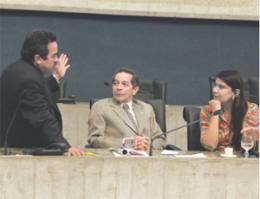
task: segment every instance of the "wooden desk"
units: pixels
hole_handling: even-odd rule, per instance
[[[259,181],[258,159],[251,158],[247,159],[243,158],[222,158],[211,154],[209,158],[182,158],[157,156],[153,157],[114,157],[106,150],[97,150],[97,157],[43,157],[21,156],[0,156],[0,198],[5,199],[9,198],[22,199],[47,199],[83,198],[92,199],[122,199],[181,199],[192,198],[207,199],[211,198],[246,199],[244,198],[256,199],[260,196],[258,191]]]

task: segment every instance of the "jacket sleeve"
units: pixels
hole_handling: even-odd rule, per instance
[[[54,77],[54,76],[50,74],[46,76],[45,77],[45,81],[48,88],[50,89],[53,101],[56,102],[57,102],[60,97],[60,85]]]
[[[50,86],[49,84],[45,85],[41,81],[31,80],[26,83],[24,91],[21,96],[21,114],[24,120],[30,124],[33,127],[40,130],[38,131],[43,134],[49,144],[54,143],[61,142],[67,145],[68,149],[70,146],[66,139],[62,136],[62,127],[61,118],[59,119],[47,96],[46,89],[49,89],[44,86]]]
[[[155,114],[152,107],[150,107],[150,119],[151,135],[151,139],[156,138],[154,137],[158,137],[153,141],[152,146],[155,149],[160,149],[160,150],[164,148],[166,144],[166,138],[155,119]]]
[[[105,135],[105,131],[106,125],[103,113],[102,112],[102,108],[98,106],[100,105],[97,103],[95,103],[92,107],[89,117],[88,122],[88,142],[92,147],[99,148],[105,148],[109,147],[108,144],[105,143],[105,138],[104,140]]]

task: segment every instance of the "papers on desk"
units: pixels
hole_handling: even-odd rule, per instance
[[[182,158],[206,158],[207,156],[205,154],[201,153],[197,153],[195,154],[180,155],[176,155],[175,157]]]
[[[149,156],[145,151],[141,151],[132,149],[122,148],[117,149],[113,148],[108,149],[111,151],[114,156],[119,157],[149,157]],[[189,154],[180,154],[179,155],[180,151],[168,150],[163,150],[161,153],[161,155],[173,156],[179,158],[204,158],[208,157],[203,153]]]
[[[111,151],[114,156],[119,157],[127,156],[136,157],[149,157],[149,156],[145,151],[133,150],[135,149],[122,148],[118,149],[110,148],[109,150]]]
[[[190,154],[180,154],[179,156],[180,151],[167,150],[163,150],[161,153],[161,155],[169,155],[169,156],[171,155],[175,157],[182,158],[204,158],[208,157],[206,155],[202,153]]]
[[[179,154],[180,151],[168,150],[163,150],[161,153],[161,155],[175,155]]]

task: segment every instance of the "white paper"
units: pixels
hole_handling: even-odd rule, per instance
[[[163,150],[161,153],[161,155],[175,155],[179,154],[180,151],[168,150]]]
[[[124,148],[122,149],[123,148],[117,149],[112,148],[108,149],[112,152],[112,154],[116,156],[117,157],[129,156],[134,157],[141,157],[139,156],[145,157],[149,157],[149,155],[144,151],[137,150]]]
[[[198,154],[186,155],[177,155],[174,157],[185,158],[206,158],[207,156],[203,153],[196,153]]]

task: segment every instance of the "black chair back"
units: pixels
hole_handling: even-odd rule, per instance
[[[250,77],[252,78],[248,78],[249,90],[249,101],[255,103],[259,105],[259,77]]]
[[[200,114],[201,108],[200,107],[191,106],[187,107],[184,107],[183,112],[183,117],[184,119],[187,123],[188,124],[195,121],[199,121],[187,127],[187,149],[190,150],[200,150],[198,151],[204,150],[200,142],[200,123],[199,125]]]
[[[162,99],[166,104],[166,97],[167,83],[166,81],[158,80],[140,80],[140,87],[139,91],[135,97],[138,99],[145,101],[145,100],[154,99]]]
[[[98,101],[99,100],[101,99],[94,98],[89,100],[89,105],[90,107],[89,108],[91,109],[94,103]]]
[[[165,108],[165,104],[164,100],[158,99],[149,99],[144,101],[152,106],[155,113],[156,120],[158,124],[163,132],[166,132],[166,123]]]

